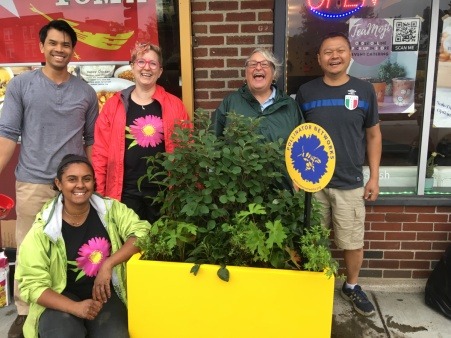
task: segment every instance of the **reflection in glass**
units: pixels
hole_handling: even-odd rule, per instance
[[[309,1],[287,0],[288,9],[287,26],[286,87],[288,94],[295,94],[300,85],[322,75],[317,59],[318,43],[323,35],[332,31],[349,32],[349,18],[399,19],[421,17],[422,21],[419,36],[417,59],[412,68],[404,58],[390,58],[381,64],[378,69],[370,74],[361,74],[371,82],[378,93],[379,108],[382,112],[380,116],[383,139],[383,149],[380,172],[381,192],[415,194],[416,190],[423,118],[425,93],[425,83],[427,70],[431,9],[432,1],[416,0],[401,0],[397,1],[381,0],[376,2],[364,1],[365,6],[351,15],[340,18],[328,18],[316,14],[308,8]],[[428,155],[435,151],[443,151],[445,156],[437,159],[435,183],[432,193],[442,193],[451,192],[451,131],[447,128],[435,128],[432,124],[428,146]],[[451,5],[449,1],[440,0],[441,17],[448,13]],[[335,2],[322,2],[324,6],[330,4],[329,12],[333,14],[343,12],[343,8],[333,7]],[[402,113],[406,106],[413,104],[412,111],[408,113]],[[451,88],[451,75],[448,79]],[[398,100],[393,102],[393,97]]]

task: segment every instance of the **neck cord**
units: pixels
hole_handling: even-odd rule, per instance
[[[71,217],[77,217],[85,215],[89,210],[90,208],[90,206],[88,206],[87,210],[79,214],[72,214],[68,213],[65,207],[63,207],[63,209],[64,213]]]

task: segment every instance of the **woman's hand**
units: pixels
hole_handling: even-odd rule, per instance
[[[85,319],[92,320],[96,317],[103,306],[102,302],[91,299],[87,299],[82,301],[77,301],[72,299],[65,295],[56,292],[48,287],[40,296],[37,301],[38,304],[44,307],[52,309],[71,314],[77,317]]]
[[[106,303],[111,296],[111,290],[110,286],[113,269],[116,265],[120,264],[128,260],[135,253],[139,252],[139,248],[133,245],[136,239],[133,235],[132,237],[128,238],[119,250],[105,260],[100,268],[96,277],[94,283],[92,294],[93,299]]]
[[[113,269],[116,265],[120,264],[128,260],[135,253],[139,252],[139,248],[133,245],[136,239],[133,235],[125,241],[121,248],[105,260],[100,268],[96,277],[94,283],[92,294],[93,299],[106,303],[111,296],[111,290],[110,286]]]
[[[109,263],[108,259],[104,261],[104,262],[99,270],[94,282],[93,290],[92,291],[92,295],[93,299],[101,302],[105,304],[111,296],[111,291],[110,284],[112,275],[112,271],[113,267]]]
[[[102,302],[91,299],[87,299],[76,303],[77,304],[74,310],[74,315],[80,318],[91,320],[95,319],[98,314],[102,308],[103,305]]]

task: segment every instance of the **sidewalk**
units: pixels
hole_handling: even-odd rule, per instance
[[[332,322],[332,338],[442,338],[451,337],[451,320],[427,307],[424,302],[424,292],[425,280],[386,279],[386,280],[371,278],[360,278],[359,283],[372,301],[376,308],[376,315],[369,317],[364,317],[356,313],[349,302],[340,297],[340,289],[343,282],[337,280],[334,298],[334,306]],[[0,338],[6,338],[10,326],[16,316],[15,306],[11,305],[0,309]],[[245,337],[249,338],[258,338],[256,337]]]
[[[9,306],[4,307],[0,307],[0,338],[7,338],[7,333],[10,327],[10,326],[16,317],[17,315],[16,309],[14,305],[10,304]]]
[[[426,306],[424,300],[424,289],[426,280],[387,279],[386,280],[371,278],[360,278],[359,283],[373,303],[376,309],[376,314],[371,317],[363,317],[354,311],[349,301],[344,300],[340,295],[340,291],[343,281],[337,281],[335,291],[332,330],[331,338],[361,338],[365,337],[378,338],[432,338],[451,337],[451,321],[439,313]]]

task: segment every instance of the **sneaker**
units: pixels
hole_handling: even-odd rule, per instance
[[[359,313],[364,316],[371,316],[375,314],[375,309],[373,305],[369,300],[367,296],[358,284],[353,288],[355,289],[346,288],[346,281],[341,290],[341,295],[345,300],[349,300],[353,305],[354,309]]]
[[[27,317],[26,315],[18,315],[12,324],[8,332],[8,338],[24,338],[23,331],[23,329],[24,323]]]

